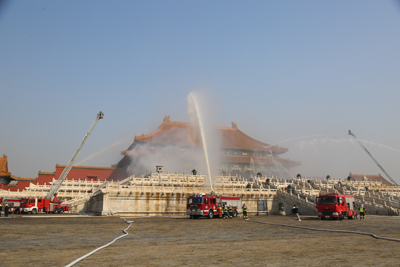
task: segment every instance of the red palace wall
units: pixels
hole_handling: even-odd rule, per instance
[[[66,180],[76,180],[83,179],[89,181],[120,180],[126,178],[125,173],[122,169],[101,167],[74,166],[73,166],[67,176]],[[57,163],[55,172],[43,172],[39,171],[37,178],[28,179],[31,181],[20,181],[16,184],[5,185],[1,183],[0,185],[0,189],[14,191],[22,191],[32,183],[41,185],[48,184],[53,181],[53,178],[57,180],[63,172],[65,165],[58,165]]]
[[[20,191],[24,190],[27,186],[28,188],[30,183],[36,183],[33,181],[28,181],[30,182],[22,181],[18,181],[18,183],[16,184],[12,184],[6,185],[1,183],[0,185],[0,189],[4,190],[17,191],[19,190]]]
[[[75,179],[73,180],[84,179],[90,181],[118,180],[118,174],[126,173],[122,170],[119,170],[115,168],[97,167],[75,166],[73,166],[66,178],[69,180]],[[60,165],[56,164],[56,180],[60,177],[66,165]]]
[[[83,180],[91,181],[118,180],[120,176],[124,174],[125,172],[116,168],[97,167],[77,166],[73,166],[67,176],[66,180],[80,180],[85,179]],[[57,180],[61,175],[66,166],[56,164],[56,172],[39,172],[38,177],[38,184],[42,185],[46,183],[47,184],[53,181],[53,178]]]

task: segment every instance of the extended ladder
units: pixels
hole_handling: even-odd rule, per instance
[[[348,133],[349,135],[353,136],[358,143],[371,158],[376,164],[384,173],[390,180],[394,185],[398,186],[398,185],[390,176],[385,170],[372,155],[367,149],[358,139],[355,135],[355,134],[350,131],[352,130],[349,130]]]
[[[72,157],[68,164],[64,169],[62,173],[58,179],[51,185],[50,190],[47,196],[46,195],[46,199],[50,199],[52,202],[55,197],[64,180],[71,169],[74,163],[82,149],[84,145],[91,133],[98,121],[104,117],[104,112],[103,114],[101,111],[97,114],[96,118],[90,128],[88,132],[87,132],[80,145]]]

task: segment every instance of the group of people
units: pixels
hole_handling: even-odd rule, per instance
[[[219,217],[221,217],[225,219],[232,219],[234,215],[234,210],[231,205],[227,206],[228,205],[224,205],[222,208],[221,205],[218,205]],[[290,220],[292,221],[293,217],[297,215],[298,220],[301,221],[301,219],[299,215],[298,207],[294,204],[291,211],[291,215],[292,215]],[[366,210],[363,203],[359,209],[360,213],[360,220],[366,219],[365,218],[365,216]],[[247,209],[248,209],[245,203],[244,203],[242,207],[243,213],[243,219],[248,219],[247,213]],[[0,212],[1,210],[1,204],[0,206]]]
[[[232,219],[234,215],[234,210],[231,205],[227,206],[228,205],[224,205],[222,208],[221,205],[218,205],[219,218],[220,217],[222,217],[224,219]]]
[[[293,217],[296,216],[297,216],[299,221],[301,221],[298,211],[298,207],[295,205],[294,204],[291,211],[291,215],[292,215],[290,220],[292,221]],[[364,204],[361,204],[361,207],[359,208],[360,214],[360,220],[365,220],[366,208],[365,210]]]
[[[4,216],[7,217],[8,217],[9,209],[8,203],[7,205],[6,203],[3,209],[3,207],[1,203],[0,205],[0,216],[1,218],[1,214],[3,210],[4,209]]]
[[[221,205],[218,205],[218,209],[219,217],[223,218],[224,219],[232,219],[235,211],[231,205],[224,205],[222,208]],[[245,203],[244,203],[242,207],[243,213],[243,219],[248,219],[247,212],[247,207]]]

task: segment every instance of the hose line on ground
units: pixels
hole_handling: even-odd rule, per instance
[[[283,224],[272,223],[256,221],[250,220],[248,219],[244,221],[250,222],[254,222],[255,223],[272,225],[289,227],[309,230],[318,231],[334,232],[345,233],[359,234],[364,235],[368,235],[373,237],[377,239],[382,239],[384,240],[400,242],[400,239],[391,238],[376,236],[375,234],[362,232],[343,230],[322,229],[316,228],[307,227],[291,225]],[[123,229],[124,234],[116,238],[112,241],[105,245],[100,247],[81,257],[67,265],[64,267],[69,267],[74,265],[80,261],[88,257],[98,251],[102,249],[107,247],[112,244],[117,240],[128,235],[127,231],[131,225],[132,225],[133,221],[127,221],[125,217],[121,217],[124,221],[128,223],[129,225],[124,231]],[[156,216],[145,216],[141,217],[134,217],[137,218],[141,218],[158,217]],[[177,217],[173,216],[169,218],[179,218],[181,217]]]
[[[126,232],[132,224],[134,222],[132,221],[128,221],[124,218],[121,218],[130,225],[124,230],[123,229],[124,234],[114,239],[114,240],[107,244],[98,248],[83,256],[74,261],[64,267],[69,267],[74,265],[80,261],[88,257],[94,253],[106,247],[107,247],[113,243],[117,240],[128,235],[128,233]]]
[[[320,231],[334,232],[347,233],[359,234],[364,235],[368,235],[373,237],[377,239],[381,239],[385,240],[394,241],[400,242],[400,239],[391,238],[376,236],[375,234],[362,232],[343,230],[321,229],[299,226],[282,224],[272,223],[262,222],[258,221],[246,220],[248,222],[253,222],[263,224],[275,225],[280,226],[284,226],[303,229],[309,230]]]

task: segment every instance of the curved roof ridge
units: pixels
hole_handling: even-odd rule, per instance
[[[163,120],[163,123],[153,132],[147,135],[143,134],[140,136],[135,135],[135,140],[148,143],[165,143],[171,145],[198,145],[202,142],[198,138],[195,124],[186,122],[181,122],[171,121],[169,115],[166,115]],[[232,127],[224,126],[214,126],[220,132],[222,139],[220,144],[222,148],[267,151],[271,151],[278,154],[288,152],[287,148],[276,146],[278,145],[271,145],[258,140],[250,136],[239,130],[236,123],[232,122]],[[132,148],[133,144],[129,147]]]
[[[238,130],[229,126],[217,126],[217,128],[225,130]]]
[[[182,125],[190,125],[190,123],[182,122],[171,121],[170,119],[170,115],[166,115],[163,120],[163,122],[156,131],[152,132],[152,133],[145,135],[144,134],[137,136],[136,134],[134,138],[138,140],[147,139],[154,136],[163,130],[167,124]]]
[[[237,134],[242,136],[245,140],[249,141],[249,143],[247,143],[247,148],[242,147],[241,149],[260,150],[268,151],[270,150],[274,152],[278,152],[284,153],[282,152],[286,152],[289,150],[287,148],[271,145],[258,140],[252,137],[251,137],[238,129],[236,124],[233,124],[233,127],[226,127],[230,130],[236,132]],[[256,146],[259,147],[259,148],[254,147]]]
[[[247,138],[251,139],[251,140],[265,145],[269,145],[269,144],[259,141],[253,138],[241,131],[237,128],[234,130],[236,130],[247,137]]]

